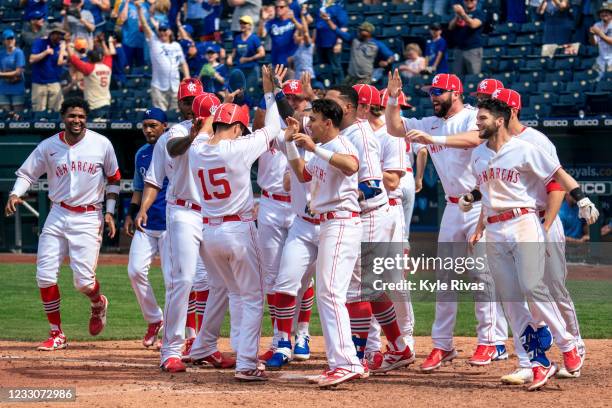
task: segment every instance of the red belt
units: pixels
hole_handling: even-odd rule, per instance
[[[493,216],[487,218],[487,222],[490,224],[510,220],[532,212],[532,211],[526,208],[518,208],[520,209],[515,209],[504,212],[497,215]]]
[[[96,211],[99,209],[94,205],[76,206],[71,206],[63,202],[59,202],[60,206],[71,211],[78,213],[82,213]]]
[[[446,198],[449,200],[448,201],[452,203],[457,204],[459,202],[459,198],[458,197],[454,197],[450,196]]]
[[[229,216],[218,217],[221,218],[222,222],[231,222],[242,221],[241,217],[238,215],[227,215]],[[203,218],[203,223],[205,224],[209,224],[210,222],[210,218],[204,217]],[[216,219],[218,218],[213,218]]]
[[[200,205],[181,199],[177,199],[175,202],[176,205],[192,209],[193,210],[200,212],[202,208],[201,207]]]
[[[335,219],[347,219],[361,216],[358,212],[354,212],[342,211],[340,212],[330,212],[324,213],[320,215],[320,222],[322,222]]]
[[[412,168],[406,168],[407,173],[408,172],[411,172],[412,174],[413,170]]]
[[[311,218],[307,217],[301,216],[302,219],[310,223],[315,225],[319,225],[321,221],[318,219]]]
[[[394,206],[400,205],[401,204],[401,200],[395,199],[396,198],[392,198],[390,199],[389,200],[389,205]]]
[[[546,211],[545,210],[541,210],[538,212],[538,216],[541,218],[544,218],[546,213]]]
[[[274,200],[284,202],[290,203],[291,201],[291,197],[287,195],[273,194],[271,194],[265,190],[262,190],[262,195],[266,197],[271,198]]]

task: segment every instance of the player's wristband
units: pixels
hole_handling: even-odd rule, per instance
[[[106,202],[106,213],[109,213],[114,215],[115,213],[116,200],[114,199],[107,199]]]
[[[439,145],[445,145],[447,141],[447,136],[431,136],[432,139],[434,144]]]
[[[285,142],[287,153],[287,158],[289,161],[297,159],[301,158],[300,157],[299,151],[298,151],[294,141],[289,141],[291,142]]]
[[[569,192],[570,196],[577,202],[586,197],[580,187],[577,187]]]
[[[140,205],[135,203],[130,203],[130,205],[128,213],[132,219],[135,219],[140,209]]]
[[[330,161],[334,153],[333,152],[323,148],[319,146],[315,146],[314,153],[316,155],[327,162],[331,162]]]
[[[15,182],[14,186],[11,192],[10,191],[10,195],[17,195],[15,196],[20,197],[22,196],[26,193],[30,186],[30,182],[22,177],[18,177]]]
[[[389,95],[387,103],[388,106],[397,106],[398,104],[398,97],[394,97]]]
[[[108,184],[106,187],[106,193],[109,194],[115,194],[119,195],[120,193],[120,186],[116,184]]]

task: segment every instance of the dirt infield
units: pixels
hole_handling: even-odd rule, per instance
[[[293,407],[298,406],[430,407],[445,406],[461,407],[528,406],[587,406],[591,407],[608,406],[612,398],[612,340],[587,340],[587,361],[580,378],[568,380],[553,379],[541,392],[529,393],[521,386],[504,386],[499,383],[499,377],[513,370],[517,361],[515,357],[485,368],[472,368],[465,363],[475,346],[475,338],[456,338],[459,359],[432,374],[420,374],[415,366],[395,372],[345,384],[331,390],[321,390],[307,382],[308,376],[319,374],[324,368],[323,340],[319,337],[312,340],[313,356],[310,361],[292,364],[282,372],[269,373],[270,381],[264,384],[247,384],[234,382],[232,370],[218,370],[210,368],[188,368],[188,373],[176,374],[161,373],[158,368],[158,352],[143,349],[138,341],[71,343],[68,349],[51,353],[34,351],[35,344],[19,342],[0,342],[0,384],[4,387],[76,387],[77,403],[89,407],[191,406],[196,402],[201,406]],[[417,366],[425,357],[431,345],[429,338],[417,338]],[[72,402],[62,404],[56,403],[43,405],[52,407],[77,405]],[[221,350],[228,350],[228,339],[222,339],[220,345]],[[558,351],[552,351],[551,357],[560,362]],[[268,344],[269,339],[262,339],[262,344]],[[14,405],[24,407],[24,403]]]

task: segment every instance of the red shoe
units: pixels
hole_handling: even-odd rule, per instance
[[[195,339],[195,337],[193,337],[185,340],[182,352],[181,360],[184,362],[188,362],[192,360],[191,359],[190,355],[192,346]]]
[[[443,350],[438,348],[434,348],[429,355],[426,360],[422,363],[420,367],[421,371],[426,372],[430,372],[440,367],[443,362],[451,361],[457,357],[457,353],[455,349],[448,351]]]
[[[472,357],[468,360],[468,364],[475,366],[483,366],[491,364],[493,357],[497,354],[496,345],[478,345]]]
[[[181,372],[185,372],[186,371],[186,367],[179,357],[170,357],[161,365],[160,369],[163,371],[173,373]]]
[[[372,352],[366,353],[366,360],[367,360],[370,371],[374,373],[380,368],[382,364],[384,359],[384,354],[379,351],[374,351],[376,352]]]
[[[234,368],[236,364],[235,358],[223,354],[217,351],[212,354],[206,357],[198,359],[193,359],[192,362],[193,365],[210,365],[216,368],[220,368],[225,369],[230,368]]]
[[[263,362],[267,362],[273,355],[275,352],[275,350],[271,348],[264,353],[258,356],[258,359]]]
[[[109,303],[107,299],[104,295],[100,295],[100,300],[94,307],[93,303],[91,309],[91,314],[89,324],[89,331],[92,336],[95,336],[101,333],[104,328],[106,324],[106,318],[108,305]]]
[[[583,358],[580,355],[576,347],[568,352],[564,352],[563,355],[564,365],[567,371],[572,374],[580,370],[584,362]]]
[[[412,352],[409,346],[405,346],[407,347],[402,351],[397,351],[391,350],[388,346],[386,351],[384,354],[384,359],[379,369],[371,371],[378,373],[385,373],[392,370],[410,365],[415,362],[415,356]]]
[[[337,368],[327,372],[319,379],[318,383],[319,387],[324,388],[335,386],[340,384],[354,379],[361,378],[362,373],[353,372],[346,369],[341,368]]]
[[[66,338],[62,331],[58,330],[51,330],[50,333],[50,337],[45,341],[40,344],[37,348],[37,350],[42,351],[52,351],[61,349],[65,349],[67,346]]]
[[[533,374],[533,381],[528,388],[529,391],[534,391],[539,389],[545,385],[550,377],[554,375],[556,371],[556,365],[552,362],[549,367],[544,367],[539,365],[532,368]]]
[[[364,371],[364,372],[360,374],[359,378],[361,379],[365,379],[369,378],[371,372],[369,366],[368,360],[364,358],[361,361]]]
[[[149,323],[147,331],[143,339],[143,346],[147,348],[152,346],[155,344],[159,332],[163,326],[163,322],[162,321],[155,323]]]

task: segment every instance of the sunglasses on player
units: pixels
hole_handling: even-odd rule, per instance
[[[429,91],[429,95],[432,96],[440,96],[447,92],[452,92],[452,90],[446,90],[439,88],[431,88]]]

